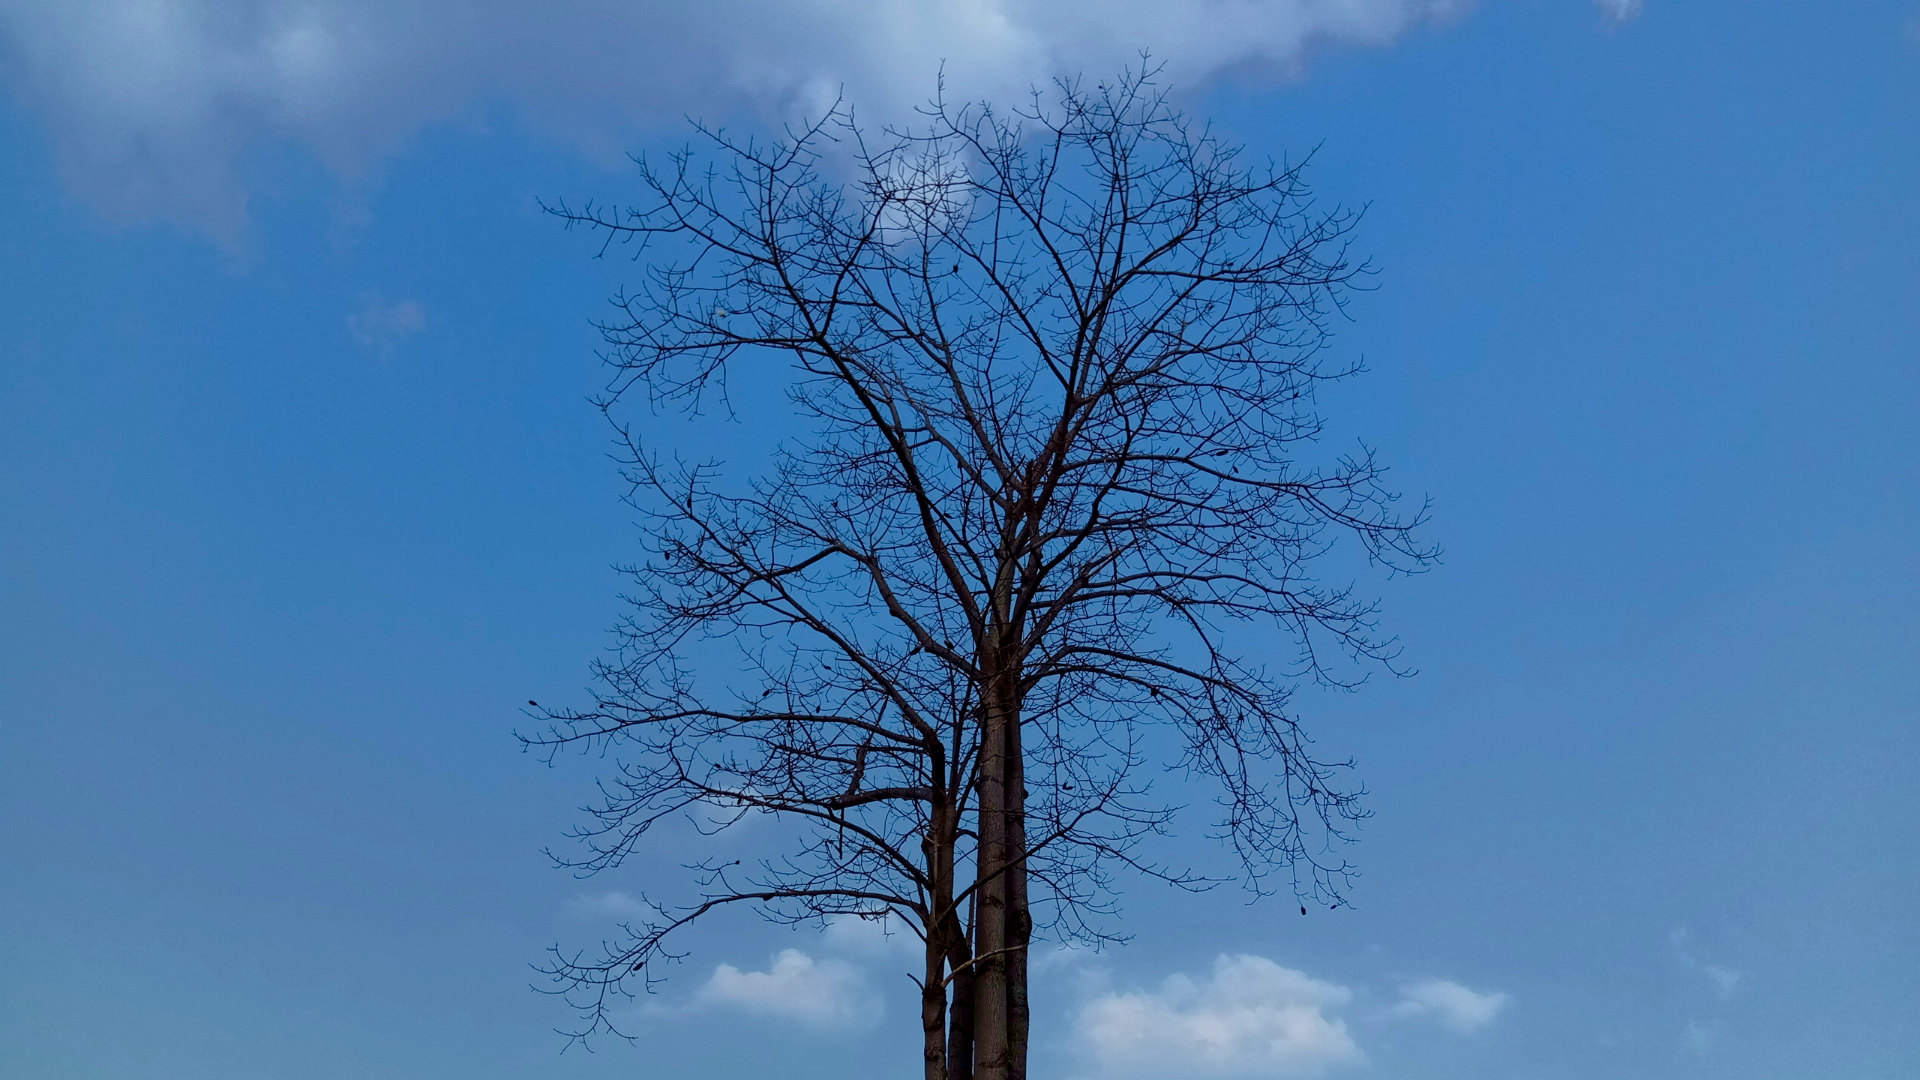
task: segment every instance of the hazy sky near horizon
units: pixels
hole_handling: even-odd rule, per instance
[[[561,1054],[565,1007],[526,988],[545,945],[593,945],[650,891],[671,895],[695,838],[671,832],[620,873],[582,882],[547,867],[599,762],[545,768],[514,750],[520,702],[575,700],[611,623],[634,536],[590,396],[603,382],[588,321],[634,268],[538,213],[537,198],[617,200],[633,190],[624,154],[679,145],[688,114],[757,129],[844,94],[876,122],[907,115],[943,70],[952,94],[1004,96],[1060,71],[1107,72],[1149,48],[1188,107],[1263,155],[1306,152],[1322,199],[1369,207],[1357,241],[1380,270],[1334,344],[1371,370],[1328,397],[1337,434],[1377,444],[1401,490],[1432,496],[1444,563],[1420,578],[1370,583],[1419,676],[1300,702],[1323,751],[1355,757],[1372,797],[1351,911],[1125,886],[1126,947],[1041,957],[1035,1075],[1073,1080],[1191,1077],[1354,1080],[1893,1080],[1920,1075],[1920,784],[1920,123],[1920,1],[1176,0],[1108,4],[787,0],[491,2],[0,0],[0,260],[0,897],[0,1078],[7,1080],[897,1076],[916,1068],[914,1000],[901,943],[860,924],[794,932],[738,917],[699,929],[673,979],[632,1011],[641,1039]],[[725,447],[740,433],[718,421],[661,435]],[[745,395],[746,422],[781,422],[771,388]],[[1208,857],[1197,819],[1169,851]]]

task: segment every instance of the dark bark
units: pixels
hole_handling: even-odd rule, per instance
[[[971,1058],[970,1046],[955,1046],[954,1034],[948,1030],[947,1003],[947,968],[956,950],[964,948],[964,942],[955,939],[958,926],[954,906],[955,845],[958,818],[950,804],[941,801],[932,809],[923,846],[929,867],[929,891],[932,916],[924,936],[925,964],[922,979],[922,1011],[926,1080],[962,1080]],[[963,1071],[956,1076],[956,1066]]]
[[[1007,842],[1010,858],[1006,873],[1005,905],[1006,995],[1007,1080],[1026,1080],[1030,1018],[1028,990],[1029,955],[1033,924],[1028,890],[1025,770],[1021,726],[1016,712],[1015,720],[1007,726],[1009,810],[1007,816]]]
[[[1008,674],[998,641],[990,643],[983,656],[986,689],[983,709],[978,821],[980,830],[977,866],[975,965],[975,1080],[1006,1080],[1012,1067],[1010,1029],[1012,990],[1009,980],[1009,899],[1011,878],[1024,863],[1016,858],[1011,831],[1012,808],[1018,794],[1009,782],[1017,770],[1011,756],[1010,731],[1019,721],[1008,700]]]
[[[965,946],[966,937],[962,934],[954,939],[949,956],[951,1002],[947,1043],[948,1053],[948,1080],[973,1080],[975,1051],[976,989],[977,981],[970,951]]]
[[[945,1026],[946,992],[943,983],[945,972],[946,956],[937,939],[926,942],[925,961],[921,978],[921,1016],[923,1031],[924,1080],[949,1080],[950,1074]]]

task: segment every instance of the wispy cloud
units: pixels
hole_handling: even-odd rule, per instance
[[[863,1025],[877,1018],[881,1003],[871,991],[863,973],[853,965],[834,959],[818,959],[791,947],[774,956],[766,971],[743,971],[729,964],[720,964],[695,997],[699,1004],[737,1008],[756,1013],[781,1017],[815,1028],[840,1028]]]
[[[1685,929],[1675,929],[1668,935],[1682,966],[1701,975],[1712,987],[1717,997],[1723,1000],[1733,997],[1743,986],[1747,977],[1744,972],[1719,964],[1702,961],[1693,954],[1690,944],[1690,936]]]
[[[1696,1020],[1689,1020],[1684,1026],[1681,1033],[1683,1043],[1694,1052],[1704,1054],[1712,1050],[1717,1038],[1715,1031],[1710,1027]]]
[[[659,914],[658,909],[625,892],[614,891],[604,893],[579,896],[567,901],[566,912],[575,918],[622,923],[640,923]]]
[[[396,152],[422,126],[457,115],[477,101],[508,102],[540,133],[612,151],[639,126],[747,107],[775,117],[820,108],[842,88],[871,115],[900,112],[929,96],[942,63],[956,96],[1007,95],[1064,71],[1111,72],[1149,48],[1186,84],[1229,70],[1296,73],[1316,44],[1385,45],[1410,29],[1463,11],[1469,0],[1009,0],[842,0],[554,0],[540,5],[506,0],[10,0],[0,4],[0,76],[46,123],[71,186],[101,208],[124,218],[170,220],[227,237],[244,228],[247,190],[235,165],[252,147],[277,141],[302,147],[345,176]]]
[[[375,348],[389,348],[401,340],[420,332],[426,325],[426,310],[418,300],[406,299],[390,302],[377,297],[366,297],[360,308],[346,316],[345,322],[350,334],[362,345]]]
[[[1431,979],[1407,984],[1401,988],[1401,999],[1390,1012],[1397,1016],[1430,1016],[1456,1031],[1471,1032],[1486,1026],[1498,1015],[1509,1001],[1508,995],[1501,992],[1478,992],[1451,980]]]
[[[1084,1005],[1077,1016],[1077,1035],[1110,1076],[1152,1077],[1257,1075],[1267,1079],[1314,1077],[1336,1067],[1365,1061],[1344,1020],[1330,1014],[1351,1002],[1351,990],[1252,955],[1221,955],[1204,977],[1171,976],[1157,989],[1098,995]]]
[[[1639,17],[1643,10],[1645,0],[1595,0],[1596,6],[1608,22],[1616,24],[1624,23]]]
[[[1698,970],[1707,978],[1721,998],[1731,997],[1740,987],[1745,979],[1745,973],[1715,964],[1702,964]]]

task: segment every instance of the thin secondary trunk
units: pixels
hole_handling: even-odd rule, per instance
[[[936,805],[930,813],[924,847],[930,869],[929,896],[931,916],[926,934],[922,992],[922,1012],[925,1080],[967,1080],[952,1073],[955,1052],[946,1029],[947,985],[943,977],[954,950],[952,936],[958,924],[953,912],[955,845],[956,839],[955,812],[949,805]],[[961,1051],[970,1059],[971,1047]]]
[[[950,926],[947,937],[949,967],[952,972],[951,997],[947,1043],[947,1080],[974,1080],[976,993],[977,978],[972,963],[972,953],[968,946],[968,936],[955,913],[950,916]]]
[[[923,1021],[926,1025],[929,1048],[939,1036],[934,1029],[944,1019],[924,1011],[929,1005],[946,1006],[949,992],[952,1000],[944,1020],[944,1074],[937,1080],[973,1080],[975,983],[968,929],[962,922],[955,901],[955,851],[958,840],[958,808],[931,817],[928,842],[934,889],[931,925],[928,932],[928,971],[941,970],[933,952],[938,948],[951,984],[939,990],[938,1001],[923,999]],[[934,1077],[930,1059],[927,1076]]]
[[[922,1016],[924,1047],[924,1080],[949,1080],[948,1051],[945,1035],[946,989],[943,980],[947,955],[934,934],[928,934],[922,988]]]

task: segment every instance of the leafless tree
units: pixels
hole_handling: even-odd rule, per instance
[[[638,166],[644,199],[634,207],[549,207],[569,223],[636,247],[646,277],[602,328],[616,376],[602,402],[624,439],[633,504],[649,517],[646,561],[631,569],[634,604],[589,708],[538,710],[532,749],[612,748],[618,761],[566,864],[587,873],[619,867],[655,824],[674,815],[775,815],[800,826],[780,858],[694,867],[698,893],[594,954],[555,951],[549,973],[584,1012],[579,1037],[617,1028],[610,1004],[653,976],[679,929],[717,910],[747,905],[779,921],[894,916],[925,943],[920,989],[927,1080],[1017,1080],[1026,1074],[1028,946],[1036,927],[1070,939],[1102,939],[1116,869],[1198,888],[1209,880],[1146,858],[1139,841],[1164,828],[1175,809],[1151,790],[1166,769],[1215,782],[1219,830],[1257,891],[1283,879],[1303,898],[1338,904],[1350,873],[1336,846],[1362,811],[1339,763],[1317,759],[1288,702],[1302,677],[1347,684],[1375,663],[1394,669],[1393,640],[1376,636],[1373,604],[1314,577],[1315,559],[1340,542],[1397,571],[1419,570],[1434,556],[1411,535],[1425,513],[1399,514],[1369,450],[1304,459],[1322,430],[1315,387],[1358,370],[1325,360],[1326,327],[1361,268],[1346,253],[1354,215],[1315,205],[1296,166],[1259,165],[1173,107],[1147,71],[1092,88],[1066,81],[1014,111],[934,102],[912,130],[865,133],[844,108],[766,145],[701,128],[707,150]],[[768,473],[734,485],[714,465],[661,457],[622,417],[626,403],[701,410],[737,379],[782,383],[814,434],[786,444]],[[1297,660],[1270,667],[1244,658],[1263,625],[1299,649]],[[738,646],[742,665],[716,671],[706,639]]]

